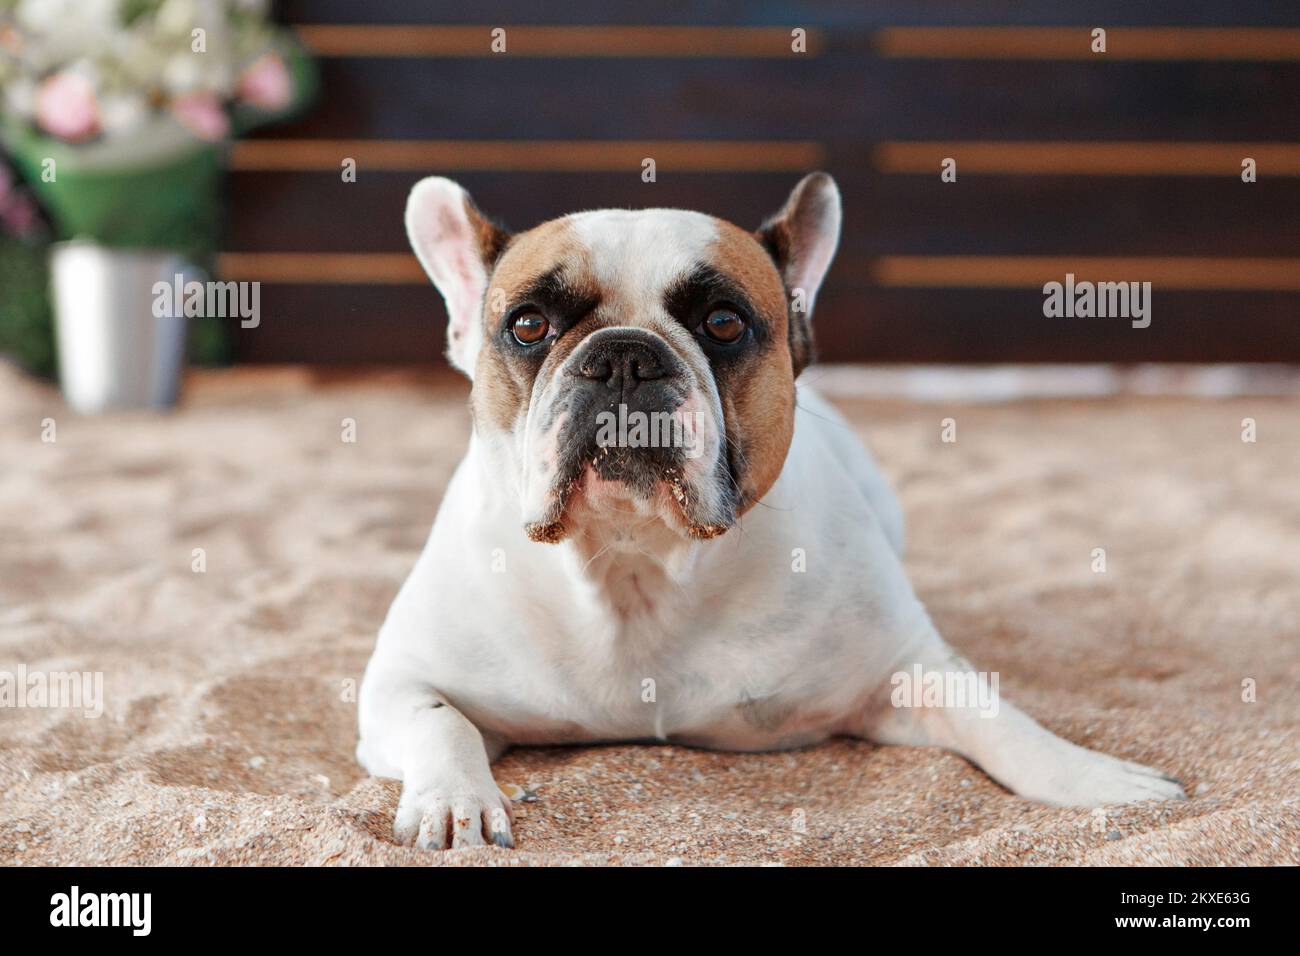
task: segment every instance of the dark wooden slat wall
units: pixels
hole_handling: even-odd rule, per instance
[[[1041,288],[894,287],[880,283],[875,267],[885,256],[1134,256],[1137,281],[1142,257],[1293,257],[1300,263],[1300,176],[1260,174],[1259,183],[1242,184],[1234,167],[1215,175],[962,175],[951,185],[932,174],[882,173],[872,155],[876,144],[891,141],[1159,141],[1257,144],[1300,144],[1300,61],[896,59],[878,55],[875,31],[896,26],[1077,26],[1084,36],[1093,25],[1300,28],[1300,8],[1269,2],[1091,2],[1064,9],[1055,1],[931,3],[671,3],[655,6],[656,23],[804,27],[817,32],[816,56],[779,59],[682,58],[332,57],[322,59],[323,97],[316,110],[300,121],[258,134],[273,140],[795,140],[819,145],[845,196],[843,244],[815,316],[821,355],[829,360],[955,362],[1038,361],[1300,361],[1300,291],[1156,288],[1151,328],[1133,331],[1124,320],[1049,320],[1041,315]],[[263,283],[261,327],[234,330],[237,357],[246,362],[439,362],[444,316],[436,292],[423,284]],[[411,183],[439,169],[383,171],[361,166],[356,184],[330,172],[241,169],[230,177],[232,212],[227,248],[231,253],[405,253],[401,211]],[[666,205],[702,209],[751,227],[781,202],[799,172],[680,172],[661,164],[656,184],[641,183],[639,168],[593,172],[459,170],[452,173],[485,209],[518,229],[577,208]],[[583,1],[557,6],[399,0],[369,6],[336,0],[281,2],[281,18],[295,24],[646,24],[647,8]]]

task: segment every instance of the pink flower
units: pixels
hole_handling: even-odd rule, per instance
[[[29,200],[19,194],[14,194],[4,205],[0,206],[0,220],[10,233],[22,237],[28,235],[34,228],[37,222],[37,216],[36,209]]]
[[[292,97],[292,81],[285,63],[276,53],[268,52],[255,61],[243,74],[240,80],[238,91],[240,97],[253,106],[270,111],[279,110],[289,105]]]
[[[41,85],[36,98],[36,119],[39,126],[47,132],[70,142],[85,140],[95,135],[99,131],[98,108],[93,84],[82,75],[70,72],[61,72],[50,77]]]
[[[229,120],[219,99],[213,94],[206,92],[194,92],[179,96],[171,102],[171,110],[176,119],[188,128],[195,136],[208,141],[218,141],[226,137],[229,132]]]
[[[7,232],[21,237],[29,233],[36,224],[37,216],[35,207],[24,193],[16,186],[8,169],[0,164],[0,224]]]

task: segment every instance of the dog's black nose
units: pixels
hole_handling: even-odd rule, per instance
[[[624,381],[639,382],[661,378],[664,374],[663,363],[651,348],[641,343],[631,342],[612,343],[578,367],[582,377],[606,382],[612,388],[619,388]]]
[[[612,393],[625,399],[631,396],[643,383],[676,377],[682,374],[681,363],[662,339],[652,333],[630,329],[594,334],[574,357],[571,366],[572,374],[595,383],[603,383]]]

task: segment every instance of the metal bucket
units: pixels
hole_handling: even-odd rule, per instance
[[[61,389],[69,406],[80,413],[96,413],[115,409],[171,407],[177,399],[185,355],[187,319],[182,315],[155,315],[155,285],[163,281],[170,289],[177,274],[194,279],[197,271],[172,252],[112,249],[85,240],[57,243],[51,250],[51,278],[57,333]]]

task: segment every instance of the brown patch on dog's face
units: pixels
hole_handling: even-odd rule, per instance
[[[787,340],[795,378],[814,361],[815,351],[811,328],[805,312],[795,312],[791,305],[791,291],[783,287],[783,296],[787,308],[788,328]],[[791,224],[783,219],[777,219],[767,224],[752,236],[761,243],[769,259],[774,265],[788,262],[793,253],[793,240]]]
[[[474,234],[474,241],[485,267],[490,270],[499,259],[511,239],[511,234],[482,213],[467,194],[464,199],[466,217]]]
[[[710,256],[717,270],[745,291],[751,308],[771,332],[749,348],[714,364],[714,375],[725,418],[733,478],[740,488],[739,514],[744,512],[767,493],[781,472],[793,436],[795,401],[794,379],[797,372],[790,353],[790,313],[785,289],[771,257],[752,234],[720,219],[719,236]]]
[[[592,282],[585,260],[585,250],[564,219],[552,220],[512,238],[500,255],[489,278],[482,315],[484,346],[479,353],[471,404],[476,423],[505,432],[513,430],[527,412],[528,400],[543,365],[543,353],[522,350],[510,342],[510,317],[531,306],[553,308],[579,320],[599,304],[601,294]],[[563,341],[558,338],[550,352],[565,354],[573,348],[573,338]]]

